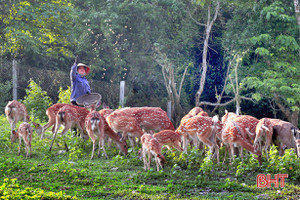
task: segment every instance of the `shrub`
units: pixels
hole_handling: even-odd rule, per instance
[[[59,93],[58,97],[59,97],[58,103],[63,103],[67,104],[71,102],[70,101],[71,91],[69,85],[66,90],[63,90],[61,86],[59,89]]]
[[[4,179],[4,183],[0,187],[0,198],[3,199],[78,199],[75,197],[71,197],[73,196],[67,195],[61,191],[56,193],[54,192],[45,192],[45,191],[38,188],[37,189],[29,187],[24,188],[21,188],[17,182],[17,179]]]
[[[11,100],[12,96],[10,91],[12,87],[12,83],[8,81],[4,82],[6,83],[0,83],[0,106],[3,108],[4,108],[9,100]],[[4,110],[5,109],[1,109],[0,113],[4,113]]]
[[[46,121],[47,119],[46,113],[46,109],[52,105],[52,101],[50,97],[48,96],[46,91],[42,91],[41,87],[31,79],[30,78],[29,86],[28,84],[29,89],[26,89],[26,95],[24,98],[23,102],[25,105],[28,111],[33,118],[36,118],[40,120],[41,121]]]

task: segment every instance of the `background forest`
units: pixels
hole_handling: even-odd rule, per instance
[[[126,81],[125,97],[126,101],[125,106],[158,106],[166,110],[168,100],[172,102],[172,119],[175,124],[194,106],[201,106],[207,111],[222,115],[225,109],[243,114],[248,114],[260,118],[265,117],[280,118],[298,125],[300,104],[300,59],[299,37],[300,18],[298,1],[284,0],[263,0],[259,1],[233,0],[116,0],[112,1],[94,0],[51,0],[35,1],[8,0],[0,2],[0,50],[1,54],[0,83],[0,103],[2,111],[8,100],[13,99],[13,76],[18,80],[17,98],[22,99],[26,93],[30,78],[42,87],[53,103],[57,103],[60,88],[67,91],[69,84],[69,71],[76,55],[80,57],[82,62],[91,65],[92,71],[88,78],[94,91],[101,94],[105,103],[112,108],[119,108],[119,84],[122,79]],[[17,73],[13,73],[13,67]]]

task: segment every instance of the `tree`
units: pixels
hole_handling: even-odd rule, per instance
[[[67,47],[72,43],[67,36],[72,34],[70,27],[72,23],[73,12],[72,5],[67,0],[59,1],[52,0],[40,1],[27,1],[14,0],[10,1],[2,1],[0,4],[1,13],[0,18],[0,30],[1,28],[0,37],[1,42],[0,45],[0,55],[11,61],[12,61],[13,71],[14,95],[14,99],[17,99],[16,93],[17,75],[18,67],[17,63],[27,54],[49,55],[56,56],[62,55],[69,56],[72,54]]]
[[[240,69],[241,84],[244,84],[248,89],[248,94],[252,93],[252,97],[258,101],[265,96],[275,103],[289,121],[296,125],[298,124],[298,120],[300,100],[300,81],[299,77],[300,71],[299,54],[298,56],[299,47],[298,40],[299,29],[295,26],[296,20],[292,7],[292,2],[283,0],[272,2],[264,1],[251,4],[247,2],[233,13],[233,17],[227,23],[227,29],[224,35],[223,41],[227,48],[235,49],[236,51],[248,49],[248,53],[243,58],[243,62]],[[252,17],[245,21],[246,16]]]
[[[205,24],[200,21],[196,20],[193,16],[193,13],[192,13],[189,8],[188,12],[191,18],[197,25],[204,26],[205,28],[205,35],[203,47],[202,62],[202,70],[200,82],[200,85],[196,94],[195,99],[195,105],[198,106],[200,105],[200,98],[203,92],[205,84],[207,70],[208,66],[207,61],[207,54],[209,46],[209,40],[214,22],[216,21],[220,8],[220,1],[200,1],[196,1],[194,5],[204,7],[207,9],[206,23]],[[211,11],[212,7],[214,7],[214,12],[212,16]],[[205,20],[204,16],[203,18],[200,18],[200,20]]]

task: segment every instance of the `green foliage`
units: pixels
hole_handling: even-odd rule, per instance
[[[208,157],[204,158],[200,168],[199,171],[201,173],[208,176],[212,175],[212,172],[214,164],[211,158],[209,157],[211,156],[206,156]]]
[[[12,87],[12,83],[9,81],[7,81],[3,83],[0,83],[0,107],[3,108],[2,111],[3,113],[4,108],[6,105],[8,101],[12,99],[11,91]]]
[[[34,118],[38,119],[41,121],[46,121],[47,119],[46,113],[46,109],[52,105],[52,102],[49,96],[47,96],[47,92],[43,91],[40,86],[31,79],[29,82],[29,86],[28,84],[29,89],[26,89],[26,95],[24,98],[23,102],[25,105],[28,111],[33,117]]]
[[[58,97],[59,97],[58,103],[62,103],[69,104],[70,102],[71,91],[69,85],[66,90],[63,90],[61,86],[59,89],[59,93]]]
[[[3,199],[65,199],[63,200],[70,199],[77,199],[76,196],[73,197],[69,195],[66,195],[65,192],[61,191],[56,193],[54,192],[45,192],[44,190],[37,188],[27,187],[22,189],[18,183],[17,179],[10,179],[6,178],[5,180],[4,178],[4,182],[0,187],[0,197]]]
[[[279,1],[263,1],[256,3],[253,2],[246,6],[242,6],[237,5],[236,9],[227,24],[227,30],[224,35],[223,42],[225,49],[228,49],[228,56],[231,57],[231,52],[247,52],[243,57],[243,61],[239,71],[239,79],[246,87],[248,96],[250,94],[257,101],[267,98],[279,105],[284,105],[284,109],[292,111],[299,110],[300,100],[299,96],[300,92],[299,88],[300,80],[298,76],[300,72],[299,53],[299,31],[295,17],[294,9],[294,5],[290,2],[278,0]]]
[[[33,1],[35,2],[17,0],[12,2],[1,2],[1,11],[0,20],[2,21],[1,26],[1,30],[3,30],[0,35],[2,41],[0,46],[1,54],[8,54],[10,53],[16,57],[24,54],[24,52],[34,52],[38,54],[42,54],[38,51],[41,51],[48,55],[53,54],[59,55],[63,54],[69,56],[73,54],[66,48],[70,45],[72,40],[67,36],[72,35],[69,29],[71,27],[73,14],[72,4],[67,0],[57,1],[53,0],[39,1]]]

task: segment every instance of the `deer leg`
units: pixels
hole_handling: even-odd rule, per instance
[[[239,148],[239,151],[240,157],[243,162],[243,147],[241,146],[239,146],[238,150]]]
[[[187,143],[188,143],[187,139],[187,135],[185,132],[183,135],[182,133],[182,137],[181,135],[183,146],[182,144],[184,151],[184,153],[187,153]]]
[[[159,165],[158,158],[159,157],[155,156],[155,160],[157,169],[158,172],[159,170]]]
[[[19,136],[19,142],[18,155],[20,155],[21,151],[21,147],[22,141],[21,136]]]
[[[144,164],[144,170],[147,170],[147,162],[146,153],[146,149],[142,147],[143,158]]]
[[[90,160],[91,158],[91,161],[94,157],[95,145],[95,141],[92,140],[93,144],[92,152]]]
[[[148,170],[150,170],[151,162],[151,153],[149,149],[148,150]]]
[[[133,138],[129,136],[130,137],[128,137],[132,148],[133,152],[135,152],[134,147],[135,147],[134,143]]]
[[[232,160],[234,160],[235,156],[235,152],[234,147],[232,142],[230,142],[229,145],[230,145],[231,155]]]

